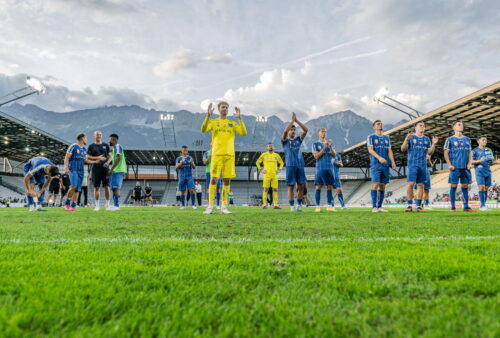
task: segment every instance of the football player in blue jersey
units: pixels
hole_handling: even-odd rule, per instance
[[[318,131],[319,140],[313,143],[312,148],[312,152],[316,162],[315,185],[315,193],[316,207],[315,212],[320,212],[321,210],[320,203],[321,189],[324,184],[327,188],[327,211],[335,212],[335,209],[333,199],[333,191],[334,181],[332,161],[336,155],[331,138],[326,142],[326,135],[327,133],[326,128],[320,128]]]
[[[192,158],[189,154],[187,146],[181,146],[181,155],[176,160],[176,168],[179,172],[178,177],[179,181],[178,185],[178,189],[181,193],[181,201],[182,205],[181,209],[185,209],[186,205],[186,190],[188,191],[189,197],[192,203],[192,208],[196,210],[195,201],[195,187],[193,178],[192,174],[192,170],[196,167]]]
[[[471,173],[470,171],[472,164],[472,156],[471,141],[469,137],[463,135],[464,126],[462,121],[458,121],[453,124],[454,135],[446,139],[444,149],[444,157],[450,171],[449,175],[451,211],[456,212],[456,192],[458,184],[460,183],[462,189],[463,207],[465,212],[477,212],[469,206],[468,188],[472,181]]]
[[[290,211],[302,211],[301,207],[304,195],[304,185],[306,181],[305,170],[305,164],[301,148],[303,141],[307,135],[308,129],[303,123],[298,120],[295,112],[293,112],[291,121],[284,130],[282,137],[282,146],[285,154],[286,176],[286,183],[288,187],[288,196],[290,208]],[[294,188],[297,184],[297,207],[294,206]],[[296,129],[295,122],[299,125],[302,131],[301,136],[296,136]]]
[[[433,154],[439,138],[435,136],[433,137],[432,142],[428,137],[424,135],[425,129],[425,125],[423,121],[415,123],[414,127],[415,133],[410,132],[402,143],[401,150],[403,152],[408,151],[408,164],[407,187],[407,191],[408,205],[405,211],[407,212],[411,212],[414,195],[413,190],[415,183],[418,186],[416,200],[417,212],[423,212],[422,203],[424,186],[427,176],[428,169],[427,166],[427,157]]]
[[[472,163],[475,168],[476,181],[479,189],[480,207],[480,211],[488,211],[486,205],[488,189],[492,185],[492,181],[491,170],[490,165],[494,163],[500,163],[500,159],[494,160],[493,153],[491,149],[486,147],[487,143],[487,136],[483,135],[477,139],[478,145],[472,152]]]
[[[332,166],[333,170],[332,171],[334,178],[334,189],[336,189],[338,198],[342,209],[347,209],[344,202],[342,187],[342,183],[340,177],[340,168],[344,166],[343,165],[342,158],[340,153],[336,153],[336,155],[332,160]]]
[[[29,209],[29,211],[48,211],[42,207],[45,191],[50,184],[53,177],[59,175],[59,170],[57,166],[45,157],[34,157],[24,163],[23,167],[24,179]],[[39,192],[35,192],[35,185],[39,188]],[[45,178],[49,176],[49,180]],[[36,202],[34,198],[37,198]]]
[[[384,209],[382,207],[385,196],[385,187],[390,181],[390,168],[395,169],[396,167],[390,141],[389,136],[383,134],[383,123],[379,120],[375,120],[372,125],[375,132],[367,137],[367,146],[370,157],[372,182],[371,190],[372,212],[388,212]]]
[[[77,205],[78,196],[81,190],[84,178],[84,167],[85,163],[90,164],[98,163],[102,160],[107,160],[103,155],[94,160],[89,160],[85,146],[87,142],[86,134],[81,133],[77,135],[77,142],[69,146],[64,161],[65,174],[69,175],[71,185],[65,203],[65,211],[79,211],[76,207]]]

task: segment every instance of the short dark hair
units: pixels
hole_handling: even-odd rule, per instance
[[[52,178],[53,177],[59,174],[59,168],[56,166],[51,166],[49,169],[49,174]]]
[[[290,129],[296,129],[296,126],[294,125],[292,125]]]
[[[180,149],[185,149],[183,148],[188,149],[188,146],[184,145],[180,147],[182,148]]]
[[[380,120],[375,120],[374,122],[373,120],[372,127],[377,123],[380,122],[383,122]]]
[[[273,142],[269,142],[266,144],[270,145],[268,144],[273,144]]]
[[[478,140],[482,138],[486,138],[487,140],[487,135],[479,135],[481,136],[477,137],[477,141]]]
[[[417,125],[421,123],[425,125],[424,121],[418,121],[420,122],[416,122],[413,127],[416,128]]]
[[[462,123],[463,125],[463,121],[459,120],[455,121],[452,125],[453,128],[457,123]]]
[[[114,133],[112,133],[112,135],[111,133],[109,137],[113,137],[114,138],[119,139],[119,138],[118,134]]]
[[[77,140],[80,140],[86,136],[86,134],[84,133],[80,133],[78,134],[77,135]]]

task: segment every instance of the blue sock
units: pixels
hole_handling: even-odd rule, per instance
[[[485,202],[485,200],[484,191],[479,191],[480,207],[484,207],[485,205],[486,200]]]
[[[191,194],[191,197],[190,197],[192,204],[192,206],[195,206],[195,194]]]
[[[462,188],[463,205],[464,209],[469,208],[469,202],[468,204],[469,199],[468,192],[468,188]]]
[[[416,203],[417,207],[421,207],[422,205],[422,200],[418,200],[417,198]]]
[[[377,190],[371,190],[371,196],[372,204],[372,208],[377,208]]]
[[[336,196],[338,196],[339,201],[341,205],[341,207],[344,207],[344,202],[343,195],[344,194],[340,193]]]
[[[297,204],[298,206],[302,205],[303,199],[297,199]],[[293,201],[292,202],[293,204]]]
[[[70,206],[71,202],[69,198],[66,198],[65,203],[65,205]]]
[[[289,200],[289,204],[290,206],[294,206],[294,200]]]
[[[77,204],[75,203],[77,202],[71,202],[71,207],[74,208],[75,208]]]
[[[429,206],[429,201],[427,198],[424,203],[426,205],[424,206]]]
[[[115,207],[119,207],[120,197],[120,195],[114,195],[114,199],[115,205],[114,203]]]
[[[220,200],[221,196],[220,192],[217,192],[216,195],[216,205],[219,206],[220,206]]]
[[[184,208],[186,204],[186,196],[183,194],[181,194],[181,203]]]
[[[332,190],[327,190],[327,204],[330,206],[334,206],[333,199],[333,194]]]
[[[383,204],[384,200],[385,192],[384,190],[380,190],[378,191],[377,208],[381,208]]]
[[[29,207],[30,206],[34,205],[34,200],[32,196],[28,196],[27,198],[28,202]]]
[[[412,206],[413,202],[413,200],[409,199],[407,202],[408,206]]]
[[[457,187],[450,187],[450,196],[451,208],[454,209],[456,208],[455,201],[456,203],[456,193]]]
[[[316,206],[320,206],[321,191],[320,189],[316,189],[315,192],[315,198]]]

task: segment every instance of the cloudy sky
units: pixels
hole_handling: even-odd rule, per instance
[[[48,86],[47,94],[23,101],[60,112],[106,105],[123,105],[136,104],[155,109],[201,111],[209,100],[225,99],[242,107],[244,113],[285,117],[292,111],[307,119],[349,108],[370,119],[381,118],[392,123],[402,117],[388,108],[374,103],[371,99],[380,88],[387,87],[391,96],[425,112],[500,80],[500,2],[496,0],[458,0],[440,1],[418,0],[273,1],[201,0],[163,1],[129,0],[0,0],[0,95],[21,87],[26,74],[37,76]]]

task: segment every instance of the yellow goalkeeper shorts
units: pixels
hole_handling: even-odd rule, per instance
[[[212,158],[211,164],[211,168],[210,173],[211,177],[220,177],[228,179],[236,177],[235,166],[235,156],[227,155],[217,155]]]
[[[270,188],[277,189],[278,187],[278,178],[277,174],[266,174],[264,175],[263,184],[263,188],[267,188],[272,187]]]

